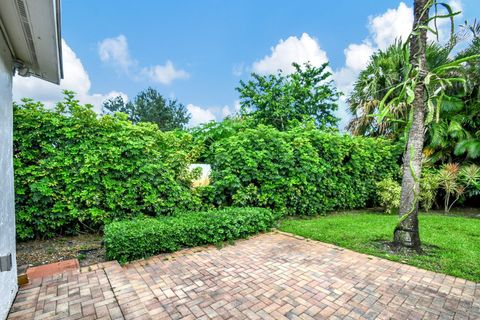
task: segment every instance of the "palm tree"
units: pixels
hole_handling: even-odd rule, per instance
[[[399,213],[400,219],[394,231],[394,243],[400,247],[406,247],[421,251],[418,224],[418,200],[420,192],[420,179],[421,175],[426,126],[431,123],[434,117],[439,120],[440,110],[443,104],[462,104],[462,98],[467,94],[468,86],[466,79],[462,74],[464,65],[470,63],[475,64],[480,55],[473,54],[448,62],[448,54],[437,60],[442,64],[428,71],[427,61],[427,36],[428,22],[442,17],[450,18],[452,25],[451,46],[455,43],[453,35],[453,17],[458,14],[453,12],[449,5],[441,3],[448,11],[448,15],[436,15],[429,20],[429,11],[431,7],[439,5],[435,0],[414,0],[414,22],[413,29],[409,37],[409,60],[410,66],[405,80],[397,85],[389,88],[378,104],[378,119],[380,123],[385,117],[395,115],[395,110],[409,108],[410,110],[407,124],[405,128],[408,133],[403,161],[403,173]],[[459,90],[463,93],[459,96],[455,95]]]
[[[390,88],[396,88],[385,102],[386,105],[396,96],[400,94],[402,88],[398,86],[408,78],[411,67],[408,47],[398,41],[384,51],[378,51],[373,55],[369,64],[360,74],[348,99],[350,111],[354,116],[347,128],[355,135],[384,136],[397,140],[403,137],[411,108],[409,104],[400,103],[389,113],[388,118],[380,122],[374,115],[380,113],[379,107],[382,100]],[[429,156],[432,163],[438,162],[445,163],[467,159],[472,160],[480,157],[480,64],[478,60],[470,60],[461,66],[461,70],[452,72],[452,76],[464,78],[465,82],[461,85],[452,85],[442,99],[441,103],[437,100],[441,116],[428,123],[424,154]],[[462,26],[469,34],[459,34],[451,41],[444,45],[434,42],[427,45],[426,52],[427,66],[429,70],[434,70],[445,64],[480,53],[480,26],[475,20],[474,24]],[[466,49],[454,55],[456,46],[462,38],[466,40],[471,40]],[[432,83],[429,87],[430,92],[435,92],[438,88]],[[466,39],[468,35],[472,39]],[[433,116],[432,112],[429,117]]]
[[[425,116],[426,112],[425,103],[427,90],[424,85],[427,73],[426,49],[427,45],[427,31],[426,26],[428,25],[430,0],[414,0],[414,21],[413,30],[410,39],[410,62],[414,73],[416,77],[413,88],[413,99],[410,106],[413,110],[413,116],[408,134],[408,138],[403,163],[403,172],[401,198],[399,210],[400,220],[394,231],[394,243],[398,246],[412,248],[420,252],[421,246],[418,223],[418,197],[420,190],[420,178],[422,166],[422,155],[425,133]]]
[[[403,45],[401,41],[397,41],[384,51],[378,51],[371,56],[371,61],[365,69],[360,73],[353,90],[348,99],[349,108],[354,117],[346,128],[355,135],[380,136],[380,135],[394,138],[398,137],[399,132],[403,131],[404,125],[404,121],[395,121],[397,120],[406,119],[409,111],[406,105],[396,109],[392,117],[394,121],[387,121],[379,122],[372,115],[377,114],[380,102],[389,90],[406,80],[410,66],[408,48]]]
[[[409,76],[409,72],[411,68],[409,47],[405,45],[402,41],[398,40],[385,50],[379,50],[372,55],[370,62],[365,69],[361,71],[352,91],[347,100],[349,107],[351,113],[354,117],[347,126],[348,130],[355,135],[378,136],[384,136],[396,139],[402,135],[405,127],[410,110],[410,106],[406,104],[396,107],[385,121],[379,122],[374,115],[380,112],[378,109],[381,101],[387,93],[389,89],[394,88],[405,81]],[[454,47],[450,44],[442,45],[432,41],[427,47],[426,52],[427,65],[428,69],[433,69],[451,61],[449,57]],[[391,97],[397,96],[401,88],[396,88]]]

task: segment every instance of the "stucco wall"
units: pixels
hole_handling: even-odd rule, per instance
[[[10,53],[0,32],[0,257],[12,252],[13,264],[11,271],[7,272],[0,272],[0,319],[6,318],[12,302],[17,291],[17,279],[15,247],[15,222],[14,201],[12,143],[12,69]]]

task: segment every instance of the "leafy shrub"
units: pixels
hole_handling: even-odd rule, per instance
[[[425,168],[422,173],[421,180],[420,184],[421,184],[419,199],[421,208],[427,212],[432,208],[435,201],[438,191],[439,187],[439,180],[438,176],[437,171],[429,168]]]
[[[171,214],[177,209],[196,209],[200,201],[190,192],[191,176],[186,166],[193,161],[192,138],[190,134],[179,132],[161,132],[155,124],[147,123],[132,124],[124,114],[109,115],[97,117],[91,106],[80,105],[71,92],[67,92],[65,101],[58,104],[56,110],[46,110],[41,104],[25,99],[22,105],[14,107],[14,154],[17,224],[18,238],[49,237],[59,233],[74,233],[80,229],[97,230],[105,223],[117,219],[123,219],[141,214],[154,216]]]
[[[172,252],[184,247],[190,247],[208,244],[213,244],[245,237],[252,234],[267,230],[273,226],[275,219],[274,215],[270,210],[261,208],[226,208],[228,209],[197,212],[183,213],[168,217],[148,218],[139,218],[131,220],[114,222],[104,227],[104,240],[107,257],[124,262],[146,257],[163,252]]]
[[[401,149],[386,140],[351,136],[304,127],[300,127],[282,132],[271,127],[261,125],[256,128],[240,130],[236,134],[217,141],[211,144],[208,151],[209,157],[205,160],[212,165],[211,187],[208,196],[215,206],[253,206],[270,208],[282,214],[299,215],[307,215],[322,214],[332,210],[363,207],[372,202],[375,195],[375,182],[397,174]]]
[[[474,164],[461,167],[456,163],[447,163],[439,170],[437,175],[440,189],[442,189],[444,193],[444,208],[445,212],[449,212],[453,206],[461,197],[478,195],[480,191],[480,168]]]
[[[480,167],[474,164],[470,164],[461,167],[459,174],[459,178],[465,188],[465,195],[471,197],[480,195]]]
[[[246,129],[254,127],[255,125],[250,117],[240,116],[226,117],[222,122],[211,121],[197,126],[191,129],[190,130],[197,148],[201,151],[199,155],[199,162],[207,162],[214,156],[212,145],[217,142],[237,134],[237,133]]]
[[[388,178],[376,183],[377,191],[376,189],[377,194],[380,204],[384,209],[385,213],[389,214],[397,212],[400,205],[401,193],[401,187],[399,183],[391,178]]]
[[[307,120],[312,120],[316,127],[324,129],[336,127],[339,120],[335,115],[335,111],[339,108],[337,102],[340,95],[337,91],[332,79],[332,74],[329,70],[328,63],[324,63],[320,66],[314,66],[309,63],[302,64],[292,63],[294,73],[285,73],[279,70],[277,74],[262,75],[251,73],[251,79],[246,82],[241,80],[239,85],[236,89],[240,95],[241,114],[250,118],[255,125],[260,124],[269,125],[283,131]]]

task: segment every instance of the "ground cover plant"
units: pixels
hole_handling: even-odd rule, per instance
[[[436,214],[419,214],[423,254],[403,253],[392,250],[388,244],[391,240],[391,233],[398,222],[398,217],[394,215],[387,215],[367,213],[345,213],[310,219],[294,219],[282,220],[280,230],[308,238],[333,244],[359,252],[373,255],[391,260],[400,262],[470,280],[480,283],[480,219],[472,217],[451,216]]]
[[[226,208],[228,209],[197,212],[187,212],[168,217],[148,218],[143,218],[114,222],[106,226],[104,230],[104,241],[107,258],[124,262],[147,257],[164,252],[172,252],[184,247],[191,247],[209,244],[216,244],[241,238],[260,232],[269,230],[275,224],[275,216],[270,210],[262,208]]]

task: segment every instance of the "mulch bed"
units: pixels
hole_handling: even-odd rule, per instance
[[[19,269],[32,266],[42,265],[75,258],[79,260],[81,266],[86,266],[106,261],[105,250],[102,244],[102,236],[98,234],[82,234],[84,235],[59,237],[46,240],[35,240],[17,243],[17,263]]]

